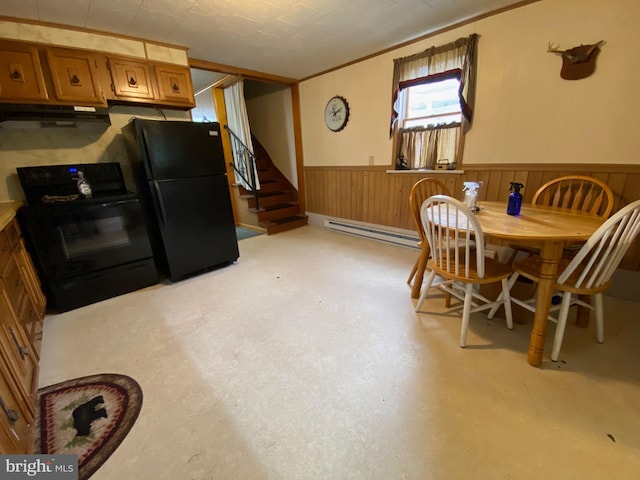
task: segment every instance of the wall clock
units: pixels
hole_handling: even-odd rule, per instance
[[[325,108],[324,116],[326,125],[331,131],[336,132],[340,131],[346,126],[350,113],[349,106],[345,98],[340,96],[333,96],[328,102]]]

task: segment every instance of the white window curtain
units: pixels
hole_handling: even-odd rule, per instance
[[[251,134],[244,96],[244,82],[240,78],[236,83],[224,89],[224,94],[228,126],[233,132],[244,144],[252,154],[254,152],[251,138]],[[243,158],[235,158],[236,168],[240,171],[241,175],[236,175],[236,181],[249,191],[253,189],[245,179],[251,179],[251,171],[256,172],[255,179],[256,185],[256,189],[260,189],[259,181],[257,175],[254,163],[252,166],[253,158],[248,155],[242,155]],[[233,155],[236,156],[236,151]]]
[[[440,127],[418,127],[410,129],[400,129],[399,136],[399,152],[404,157],[407,169],[434,169],[438,160],[446,159],[450,163],[454,163],[458,157],[458,149],[460,141],[460,124]]]

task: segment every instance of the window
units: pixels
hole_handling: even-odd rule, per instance
[[[419,85],[407,88],[404,95],[405,99],[404,114],[402,121],[402,128],[435,126],[440,124],[461,123],[461,110],[458,90],[460,83],[458,79],[448,79],[442,81]]]
[[[471,127],[475,86],[475,60],[478,34],[472,35],[438,47],[432,47],[410,56],[394,59],[394,67],[392,87],[390,134],[395,140],[396,148],[397,168],[420,169],[432,169],[445,160],[450,164],[459,164],[461,138]]]

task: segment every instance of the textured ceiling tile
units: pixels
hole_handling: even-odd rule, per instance
[[[0,15],[16,17],[26,19],[38,19],[38,15],[37,0],[2,0],[0,3]]]
[[[166,37],[176,26],[180,20],[180,17],[175,16],[148,10],[143,6],[138,12],[135,18],[129,28],[128,34],[132,36],[136,36],[150,40],[165,41]]]
[[[69,25],[80,26],[84,27],[89,8],[89,2],[86,0],[56,0],[54,1],[40,1],[38,5],[39,18],[44,21]]]
[[[108,9],[103,7],[102,5],[98,6],[94,4],[88,14],[86,22],[86,27],[92,29],[122,34],[127,34],[134,19],[137,11],[130,12],[126,12]]]
[[[437,30],[495,9],[516,3],[521,0],[0,0],[0,14],[76,26],[144,38],[151,41],[171,43],[188,48],[191,58],[297,78],[303,78],[379,52]]]

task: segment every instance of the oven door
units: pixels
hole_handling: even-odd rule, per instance
[[[137,198],[120,200],[83,202],[64,204],[58,203],[52,204],[30,205],[20,208],[19,217],[32,254],[44,279],[53,280],[70,277],[100,270],[138,260],[153,257],[141,208]]]

